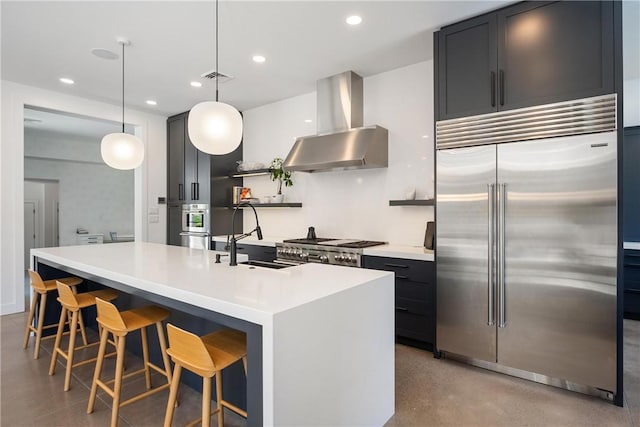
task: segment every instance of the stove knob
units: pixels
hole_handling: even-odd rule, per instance
[[[352,259],[350,256],[345,256],[344,258],[344,262],[350,263]]]
[[[319,258],[322,264],[323,263],[327,263],[329,260],[328,256],[326,255],[321,255]]]
[[[350,261],[352,264],[357,264],[357,260],[354,256],[354,258],[351,258]]]
[[[338,255],[336,258],[338,261],[343,262],[345,261],[345,256],[343,255]]]

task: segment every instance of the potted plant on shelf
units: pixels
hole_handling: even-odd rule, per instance
[[[272,203],[282,203],[283,200],[282,187],[283,184],[288,187],[292,186],[293,184],[290,171],[285,171],[282,166],[283,162],[283,158],[274,158],[270,166],[270,173],[272,181],[277,181],[277,194],[274,196],[272,196]]]

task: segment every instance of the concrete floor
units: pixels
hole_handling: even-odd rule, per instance
[[[640,322],[625,321],[625,408],[620,408],[599,399],[487,371],[448,360],[435,360],[431,353],[401,345],[396,345],[396,413],[386,425],[391,426],[640,426]],[[111,399],[104,393],[99,393],[94,414],[86,415],[86,409],[93,365],[75,368],[70,391],[63,392],[64,368],[60,361],[54,377],[47,374],[53,340],[44,341],[39,361],[32,359],[33,343],[24,351],[22,345],[26,313],[0,317],[0,426],[104,426],[109,424]],[[168,391],[166,390],[121,409],[119,426],[157,426],[162,424]],[[200,415],[200,395],[187,387],[181,387],[180,404],[175,413],[174,425],[182,425]],[[140,377],[124,385],[128,395],[144,389],[144,379]],[[245,426],[245,419],[226,411],[225,426]],[[132,356],[127,359],[127,368],[134,369],[140,365],[140,360]],[[104,373],[111,371],[114,362],[107,362]],[[153,384],[160,384],[163,379],[155,374]],[[93,354],[97,349],[83,351]],[[217,425],[214,417],[211,425]]]

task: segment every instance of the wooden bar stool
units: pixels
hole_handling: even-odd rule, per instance
[[[58,300],[62,306],[62,310],[59,322],[49,370],[49,375],[54,375],[58,354],[67,360],[65,378],[64,391],[68,391],[70,387],[71,373],[73,367],[91,363],[97,359],[95,357],[73,364],[74,351],[93,346],[98,344],[98,342],[75,347],[75,340],[78,321],[81,315],[80,309],[95,305],[97,296],[108,300],[112,300],[119,296],[117,292],[111,289],[107,289],[81,293],[78,294],[73,292],[70,286],[62,282],[58,281],[56,283],[59,295]],[[71,313],[70,335],[69,339],[68,348],[66,352],[60,346],[63,333],[64,325],[69,313]]]
[[[210,416],[218,413],[218,427],[223,426],[224,420],[223,407],[227,408],[246,418],[247,412],[222,399],[222,382],[221,375],[223,369],[242,359],[246,376],[246,334],[240,331],[229,329],[217,331],[201,337],[178,328],[172,324],[168,324],[167,329],[169,341],[169,347],[167,351],[175,364],[169,398],[167,405],[164,426],[167,427],[171,426],[180,380],[181,371],[183,367],[203,378],[202,409],[202,417],[188,424],[190,427],[202,421],[202,427],[210,427]],[[216,379],[217,408],[211,412],[211,379],[214,375]]]
[[[163,328],[162,321],[170,315],[169,310],[156,306],[147,306],[121,312],[112,304],[99,298],[97,300],[98,323],[102,327],[100,345],[87,410],[88,415],[93,412],[98,385],[113,398],[111,426],[117,426],[119,408],[139,400],[169,387],[171,383],[171,371]],[[137,330],[141,332],[144,367],[140,370],[123,375],[126,338],[127,334]],[[116,337],[117,349],[115,378],[104,383],[100,378],[106,347],[108,333],[112,333]],[[120,402],[122,384],[122,380],[141,373],[145,374],[147,391],[141,393],[125,401]],[[147,332],[146,328],[154,324],[156,327],[163,360],[164,370],[149,361]],[[151,389],[150,367],[166,377],[167,383]],[[114,383],[114,389],[108,388],[110,383]]]
[[[40,350],[41,341],[44,339],[54,338],[55,335],[48,336],[43,338],[42,335],[43,330],[57,327],[58,323],[48,325],[44,325],[44,320],[48,293],[56,290],[56,280],[66,284],[72,287],[73,292],[77,292],[75,287],[84,280],[77,277],[69,277],[52,280],[43,281],[40,275],[36,272],[32,270],[28,270],[30,278],[30,284],[33,289],[34,294],[30,309],[24,337],[23,348],[27,348],[31,331],[35,333],[35,338],[34,359],[38,359]],[[87,345],[87,338],[83,320],[80,315],[79,320],[80,327],[79,330],[82,336],[84,345]],[[37,325],[33,325],[38,301],[40,305],[38,314]],[[68,318],[66,323],[69,323]]]

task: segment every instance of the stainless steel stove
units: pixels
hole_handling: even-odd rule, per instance
[[[361,267],[361,259],[363,248],[382,245],[386,242],[346,239],[315,238],[317,239],[296,239],[286,240],[282,243],[276,243],[277,252],[276,261],[284,263],[300,264],[309,262],[358,267]]]

